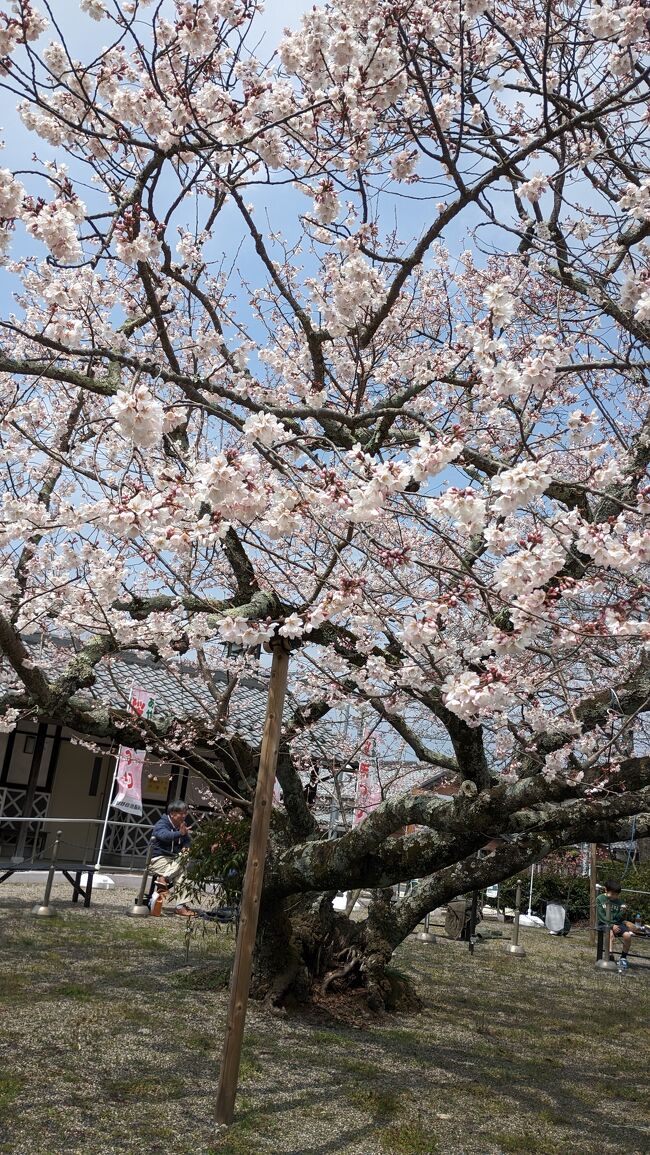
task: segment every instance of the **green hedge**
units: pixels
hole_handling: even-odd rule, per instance
[[[627,905],[627,913],[633,922],[636,913],[640,912],[644,922],[650,925],[650,894],[644,895],[638,895],[626,893],[625,888],[650,891],[650,862],[645,862],[626,871],[625,863],[617,861],[598,865],[598,882],[603,883],[608,879],[617,880],[623,888],[622,899]]]
[[[589,878],[580,876],[574,877],[551,873],[536,874],[533,888],[532,911],[543,916],[547,902],[556,902],[566,907],[571,921],[586,921],[589,917]],[[625,870],[625,863],[613,861],[598,862],[598,883],[604,883],[607,879],[618,880],[622,887],[650,891],[650,862]],[[500,905],[514,908],[517,878],[522,877],[522,895],[521,912],[528,910],[529,886],[530,873],[529,872],[500,883]],[[629,917],[633,922],[636,912],[640,913],[644,922],[650,925],[650,895],[627,894],[623,891],[622,898],[627,904]]]

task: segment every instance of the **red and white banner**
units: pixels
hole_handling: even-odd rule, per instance
[[[120,747],[116,777],[117,793],[112,803],[113,807],[129,813],[141,816],[143,812],[142,805],[142,773],[146,751]]]
[[[139,816],[143,815],[142,800],[142,773],[145,757],[145,751],[120,747],[115,777],[117,792],[111,804],[114,808]],[[155,710],[155,698],[143,689],[134,685],[131,690],[129,702],[130,709],[139,717],[152,718]]]
[[[373,810],[381,803],[381,789],[378,777],[378,767],[376,755],[376,744],[374,739],[369,738],[364,741],[359,762],[353,820],[353,826],[357,825]]]
[[[134,685],[131,691],[129,704],[131,709],[137,716],[149,719],[153,717],[155,710],[155,697],[147,691]]]

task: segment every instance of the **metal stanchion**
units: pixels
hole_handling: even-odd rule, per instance
[[[476,929],[477,921],[478,899],[478,890],[473,890],[470,911],[469,933],[468,946],[470,955],[473,955],[475,946],[477,941]]]
[[[149,907],[144,901],[145,892],[149,873],[149,868],[152,855],[152,844],[150,843],[147,854],[139,891],[135,903],[128,912],[130,917],[148,917],[151,912]]]
[[[422,942],[431,944],[436,942],[436,936],[429,931],[430,919],[430,913],[427,913],[424,920],[424,930],[415,935],[416,940]]]
[[[596,964],[598,964],[603,957],[604,953],[605,931],[605,926],[596,926],[595,923],[593,929],[596,936]]]
[[[511,940],[510,944],[504,947],[506,952],[517,957],[524,957],[526,952],[524,948],[518,943],[522,882],[518,880],[516,889],[515,908],[515,915]]]
[[[48,872],[44,896],[42,904],[36,904],[32,909],[32,914],[38,917],[55,917],[58,913],[56,909],[50,905],[50,897],[54,879],[58,854],[62,831],[58,830],[56,833],[56,837],[52,848],[50,866]]]
[[[604,927],[598,927],[597,942],[597,960],[595,964],[596,969],[618,973],[618,968],[616,962],[609,959],[610,947],[611,917],[611,904],[609,898],[606,901],[606,922]]]

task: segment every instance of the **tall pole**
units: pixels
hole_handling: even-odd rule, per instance
[[[42,904],[36,904],[32,909],[32,913],[39,917],[55,917],[57,913],[56,909],[50,905],[50,898],[56,870],[56,865],[61,838],[62,831],[58,829],[51,853],[50,865],[46,882],[45,892]]]
[[[597,912],[596,904],[597,892],[596,888],[597,878],[597,847],[595,843],[591,843],[589,849],[589,887],[590,909],[590,925],[589,940],[592,947],[596,945],[596,934]]]
[[[151,913],[149,908],[145,903],[145,894],[150,871],[150,863],[153,851],[153,845],[150,841],[147,853],[139,890],[136,900],[130,911],[128,912],[131,917],[148,917]]]
[[[610,958],[611,940],[611,903],[608,897],[606,901],[605,925],[598,928],[598,957],[595,965],[597,969],[608,971],[617,971],[618,969],[616,962]]]
[[[534,878],[535,866],[534,862],[531,866],[530,885],[529,893],[528,914],[529,919],[532,914],[532,902],[533,894]]]
[[[521,878],[517,882],[515,905],[515,914],[513,928],[510,945],[505,948],[506,952],[512,955],[519,957],[525,956],[525,950],[519,943],[519,931],[522,885]]]
[[[254,803],[248,856],[242,891],[241,911],[231,983],[229,1004],[217,1095],[216,1118],[218,1123],[230,1125],[233,1118],[252,967],[267,846],[278,752],[280,742],[283,710],[287,684],[289,654],[282,638],[271,640],[273,654],[266,714]]]
[[[118,753],[114,756],[116,760],[114,769],[111,778],[108,793],[106,809],[99,841],[99,845],[95,867],[96,872],[100,870],[108,823],[110,818],[111,806],[118,774],[119,762],[119,749]]]
[[[469,953],[473,955],[476,938],[477,907],[478,903],[478,891],[474,890],[472,894],[470,913],[469,938]]]
[[[361,893],[361,889],[356,889],[348,892],[348,897],[346,905],[345,913],[348,918],[350,917],[359,898]]]

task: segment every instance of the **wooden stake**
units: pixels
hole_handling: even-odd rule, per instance
[[[349,896],[347,900],[345,912],[346,916],[350,917],[359,898],[361,893],[361,889],[358,889],[348,892]]]
[[[271,641],[273,655],[265,723],[262,741],[247,863],[243,884],[240,920],[230,990],[228,1013],[217,1096],[216,1117],[218,1124],[232,1124],[250,983],[269,830],[275,776],[287,682],[289,653],[281,638]]]
[[[596,945],[596,932],[597,914],[596,901],[597,893],[596,889],[597,875],[597,845],[591,842],[589,852],[589,883],[590,905],[590,925],[589,940],[592,947]]]

